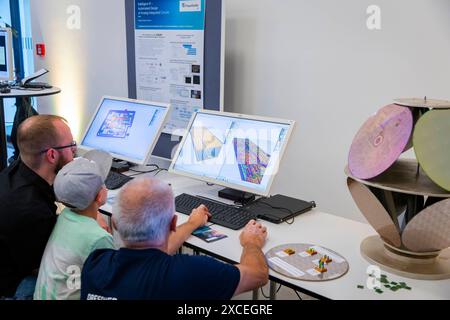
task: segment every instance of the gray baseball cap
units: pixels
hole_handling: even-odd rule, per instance
[[[112,163],[112,156],[108,153],[97,150],[93,150],[86,153],[83,157],[75,159],[63,167],[56,176],[54,183],[54,190],[57,200],[70,207],[82,210],[86,209],[95,199],[98,193],[102,188],[110,170]]]

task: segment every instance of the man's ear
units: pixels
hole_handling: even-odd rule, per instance
[[[57,163],[57,156],[58,158],[57,152],[53,149],[49,149],[45,154],[47,161],[53,164]]]
[[[177,228],[177,217],[178,219],[177,215],[174,215],[172,218],[170,225],[170,230],[171,232],[175,232]]]
[[[107,195],[107,190],[105,186],[103,186],[101,190],[98,193],[95,199],[96,202],[101,206],[105,204],[106,203]]]

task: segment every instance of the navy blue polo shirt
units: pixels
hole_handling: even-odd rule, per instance
[[[85,262],[82,272],[81,283],[81,300],[95,300],[99,299],[118,300],[227,300],[232,297],[240,281],[240,270],[235,266],[220,262],[212,258],[204,256],[175,255],[171,256],[157,249],[135,250],[123,248],[119,250],[103,249],[94,251]]]

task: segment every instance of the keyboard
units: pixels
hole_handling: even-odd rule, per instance
[[[114,190],[120,188],[125,184],[131,180],[133,179],[133,178],[120,173],[114,171],[110,171],[107,178],[105,182],[105,184],[108,190]]]
[[[198,207],[203,204],[207,207],[212,216],[209,221],[209,222],[223,226],[233,230],[238,230],[244,227],[250,220],[255,219],[254,214],[250,213],[246,210],[222,203],[186,194],[181,194],[175,198],[176,211],[183,214],[190,215],[193,209],[199,208]]]
[[[23,87],[29,89],[48,89],[52,88],[52,86],[46,83],[40,82],[29,82],[25,84],[24,83]]]

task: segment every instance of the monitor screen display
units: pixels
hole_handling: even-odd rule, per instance
[[[104,97],[101,102],[85,134],[80,147],[87,149],[98,149],[111,153],[112,157],[138,164],[145,165],[159,137],[170,107],[166,104],[108,97]]]
[[[262,195],[268,195],[272,181],[278,170],[280,161],[295,123],[291,121],[205,111],[194,114],[187,132],[181,143],[170,169],[174,172],[235,189]]]
[[[11,81],[14,80],[13,60],[12,39],[12,34],[10,28],[0,28],[0,80],[7,80]]]

